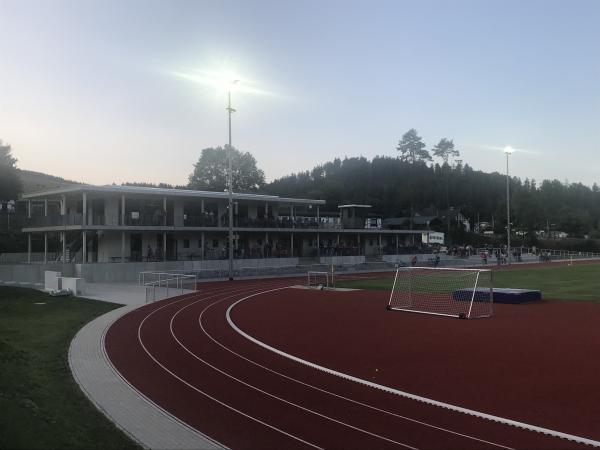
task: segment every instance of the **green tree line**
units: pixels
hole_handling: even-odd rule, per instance
[[[289,197],[305,197],[326,199],[328,211],[336,211],[337,205],[346,203],[369,204],[373,206],[372,212],[387,217],[408,217],[412,206],[416,213],[435,214],[445,210],[449,206],[459,210],[475,224],[479,220],[494,223],[496,233],[504,233],[506,222],[506,174],[490,173],[474,170],[467,164],[450,164],[446,162],[427,165],[424,160],[412,160],[385,156],[377,156],[370,160],[364,157],[338,158],[307,171],[292,174],[273,181],[264,187],[264,192]],[[539,185],[533,180],[510,177],[511,205],[511,220],[514,229],[528,232],[547,229],[564,231],[575,237],[587,235],[596,238],[600,237],[600,190],[596,184],[591,188],[580,183],[564,184],[557,180],[545,180]]]

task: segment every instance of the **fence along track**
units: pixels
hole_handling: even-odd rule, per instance
[[[197,291],[197,275],[176,274],[161,272],[151,273],[153,272],[141,272],[139,280],[145,280],[146,276],[154,275],[157,279],[153,281],[141,283],[145,288],[145,293],[146,303],[164,299],[183,294]]]

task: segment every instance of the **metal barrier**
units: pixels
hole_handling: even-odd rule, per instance
[[[145,288],[146,303],[164,299],[179,295],[182,295],[187,292],[193,292],[197,290],[197,279],[196,275],[180,274],[166,274],[162,272],[144,272],[140,274],[140,278],[144,279],[146,275],[150,276],[150,274],[156,275],[158,280],[142,283]],[[164,275],[169,275],[169,277],[164,277]]]

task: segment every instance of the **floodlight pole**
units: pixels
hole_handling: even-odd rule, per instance
[[[507,204],[507,259],[509,266],[511,263],[511,237],[510,208],[510,202],[509,179],[509,159],[510,151],[505,151],[506,157],[506,182]]]
[[[227,185],[228,185],[228,240],[229,244],[228,267],[228,272],[229,280],[233,281],[233,202],[232,179],[232,142],[231,119],[232,113],[236,112],[231,106],[231,88],[228,91],[228,105],[227,109],[228,113],[228,131],[229,135],[227,156],[228,160]],[[231,83],[234,84],[239,80],[235,80]]]

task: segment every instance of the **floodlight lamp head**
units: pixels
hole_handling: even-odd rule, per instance
[[[508,155],[513,153],[514,151],[514,149],[510,146],[506,146],[504,149],[504,153],[506,153]]]

